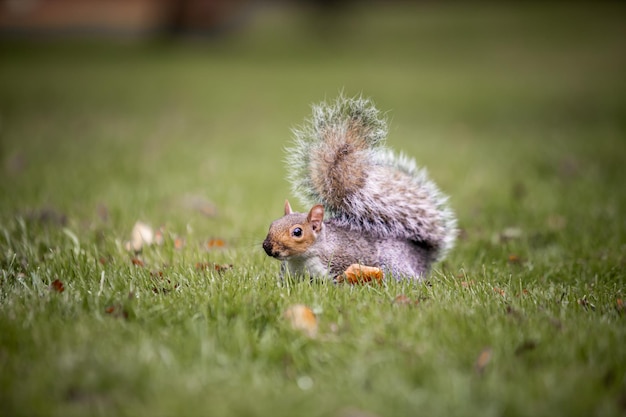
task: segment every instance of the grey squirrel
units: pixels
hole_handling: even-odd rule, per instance
[[[264,250],[270,256],[283,261],[283,270],[291,274],[327,277],[334,279],[340,276],[353,264],[380,268],[388,277],[421,279],[428,272],[433,262],[441,260],[452,247],[456,236],[456,218],[447,203],[447,198],[428,177],[424,169],[418,169],[414,161],[401,154],[397,155],[385,146],[388,124],[370,100],[362,97],[348,98],[342,94],[333,102],[313,105],[313,116],[304,126],[294,130],[295,139],[293,147],[287,149],[287,164],[292,190],[312,209],[307,213],[295,213],[286,200],[283,217],[273,222],[263,243]]]

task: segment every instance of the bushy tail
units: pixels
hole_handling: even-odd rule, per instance
[[[341,95],[332,103],[323,103],[313,106],[313,117],[303,126],[294,130],[295,139],[294,146],[287,150],[287,161],[290,179],[294,193],[307,205],[322,203],[336,221],[344,226],[382,236],[392,236],[414,241],[433,249],[434,257],[440,260],[453,245],[456,233],[456,219],[447,204],[447,199],[429,179],[425,170],[417,168],[414,161],[402,155],[396,155],[385,146],[387,123],[370,100],[361,97],[349,98]]]

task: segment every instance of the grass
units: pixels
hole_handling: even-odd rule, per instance
[[[330,28],[338,38],[323,37],[304,17],[264,11],[246,30],[224,38],[182,42],[56,41],[40,42],[4,39],[0,43],[0,152],[3,164],[0,201],[0,416],[158,415],[352,416],[441,415],[451,416],[624,415],[626,408],[626,327],[624,321],[626,231],[623,165],[626,154],[626,69],[624,8],[618,5],[558,5],[488,6],[440,5],[356,11]],[[308,116],[310,104],[341,92],[370,95],[391,118],[389,145],[415,157],[449,195],[463,231],[456,248],[431,274],[427,283],[387,282],[381,286],[350,286],[278,280],[279,263],[265,256],[260,245],[270,221],[280,215],[284,198],[290,196],[282,161],[292,128]],[[140,256],[144,266],[133,265],[124,245],[137,219],[164,229],[164,245],[147,247]],[[316,339],[292,330],[282,312],[300,302],[316,311],[320,329]],[[218,215],[208,218],[185,202],[190,195],[213,202]],[[197,263],[233,264],[224,273],[196,268]],[[207,250],[209,239],[224,239],[227,248]],[[63,283],[63,293],[50,288],[56,279]]]

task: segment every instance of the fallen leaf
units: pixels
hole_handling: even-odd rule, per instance
[[[352,264],[346,269],[344,273],[337,278],[337,282],[341,282],[346,281],[350,284],[360,284],[374,281],[378,283],[382,282],[384,275],[382,269],[358,264]]]
[[[233,265],[231,264],[214,264],[214,268],[217,272],[221,273],[226,271],[232,269]]]
[[[497,287],[494,287],[493,290],[502,296],[505,296],[505,292],[504,290]]]
[[[205,246],[206,246],[207,249],[221,248],[225,246],[226,246],[226,244],[224,240],[215,238],[216,239],[211,239],[207,241]]]
[[[52,290],[60,293],[64,292],[64,287],[63,282],[58,279],[56,279],[51,283],[50,288]]]
[[[207,262],[199,262],[195,264],[196,271],[197,270],[214,270],[220,273],[224,272],[233,268],[233,264],[219,264]]]
[[[112,304],[114,305],[107,306],[105,309],[105,313],[112,316],[112,317],[128,319],[129,315],[125,308],[122,305],[118,304]]]
[[[485,347],[480,353],[476,361],[474,366],[475,370],[478,374],[482,374],[483,373],[485,368],[490,361],[492,356],[492,349],[489,347]]]
[[[469,288],[469,287],[474,285],[475,284],[474,280],[469,280],[471,281],[461,281],[461,283],[460,283],[463,288]]]
[[[297,304],[290,307],[284,312],[283,317],[289,321],[293,329],[302,331],[310,337],[315,337],[318,330],[318,325],[316,316],[310,308],[301,304]]]
[[[523,262],[522,258],[515,254],[510,254],[508,257],[508,263],[511,264],[516,264],[518,265],[523,263]]]
[[[148,225],[138,220],[133,227],[131,234],[130,247],[134,252],[140,252],[144,246],[148,246],[152,244],[154,240],[154,233],[152,228]]]
[[[131,262],[133,265],[142,267],[144,266],[144,262],[138,258],[131,258]]]

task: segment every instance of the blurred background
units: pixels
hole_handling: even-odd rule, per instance
[[[580,210],[600,217],[623,208],[622,175],[626,136],[626,8],[620,2],[530,2],[177,0],[4,0],[0,2],[0,149],[5,175],[0,184],[1,213],[8,216],[30,207],[52,206],[76,219],[95,218],[96,207],[108,207],[108,220],[125,231],[138,218],[152,219],[155,224],[171,223],[180,230],[191,222],[222,235],[263,237],[269,220],[280,215],[283,199],[291,195],[282,162],[292,129],[309,116],[311,104],[340,94],[371,96],[390,121],[389,145],[416,158],[448,194],[463,224],[502,227],[521,220],[540,227],[550,215],[577,207],[581,200],[595,205]],[[191,220],[174,209],[186,194],[198,195],[216,204],[220,221]]]
[[[310,11],[333,14],[347,7],[351,0],[290,0],[276,1],[240,0],[5,0],[1,3],[0,26],[4,32],[27,34],[57,33],[76,35],[116,35],[149,36],[157,34],[178,34],[182,33],[213,34],[234,28],[244,23],[256,8],[269,7],[297,7],[306,8]]]
[[[24,33],[46,33],[55,32],[75,35],[96,34],[145,36],[163,32],[213,32],[230,25],[247,13],[255,4],[250,0],[75,0],[4,0],[2,4],[1,25],[3,30]]]

